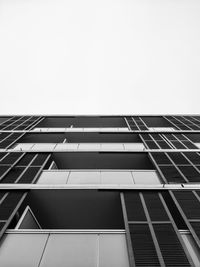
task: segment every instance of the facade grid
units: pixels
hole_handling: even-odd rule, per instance
[[[147,116],[143,115],[123,116],[44,116],[0,116],[0,123],[0,266],[19,267],[23,266],[40,267],[66,266],[83,267],[102,267],[113,266],[117,267],[180,266],[200,266],[200,116],[194,115]]]

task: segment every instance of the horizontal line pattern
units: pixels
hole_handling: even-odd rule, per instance
[[[180,242],[171,224],[163,224],[157,225],[159,224],[154,224],[153,226],[158,242],[164,261],[166,266],[171,267],[180,266],[178,267],[187,266],[191,266],[187,258]]]

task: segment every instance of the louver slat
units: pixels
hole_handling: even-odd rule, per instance
[[[38,173],[40,169],[40,167],[29,167],[22,176],[19,180],[18,183],[32,183],[35,179],[35,178]]]
[[[24,171],[25,167],[14,167],[8,172],[9,173],[5,175],[1,182],[4,183],[15,183],[16,181],[22,173]]]
[[[23,196],[23,193],[15,192],[10,192],[6,198],[3,201],[0,206],[0,220],[8,220],[18,203]]]
[[[11,165],[17,161],[22,155],[22,153],[12,153],[8,154],[3,160],[2,158],[1,164],[9,164]]]
[[[184,178],[182,176],[174,166],[160,166],[160,170],[161,170],[166,180],[170,183],[184,183],[186,182]]]
[[[173,192],[174,195],[182,209],[184,213],[188,220],[193,219],[200,219],[200,203],[192,192],[180,192],[176,191],[178,192]]]
[[[167,142],[163,141],[157,141],[158,145],[163,149],[173,149],[171,147]]]
[[[187,148],[183,145],[182,144],[181,142],[177,141],[171,141],[171,142],[174,146],[175,148],[180,149],[185,149]]]
[[[159,195],[153,192],[144,192],[143,195],[148,211],[150,218],[153,221],[169,221],[169,218],[159,197]]]
[[[153,267],[160,266],[159,260],[156,251],[153,241],[150,231],[149,226],[147,225],[141,224],[139,225],[130,225],[130,232],[132,245],[135,262],[135,265],[138,266],[142,267],[153,266]]]
[[[37,154],[31,153],[33,154],[27,153],[26,152],[25,157],[24,155],[22,159],[20,159],[20,160],[17,164],[17,166],[26,166],[30,164],[30,163],[36,155]]]
[[[186,266],[191,266],[187,258],[180,242],[171,224],[155,224],[153,226],[157,239],[163,258],[166,265],[166,266],[173,267],[177,266],[181,267]]]
[[[179,166],[179,168],[184,175],[188,180],[190,182],[198,182],[196,183],[200,182],[200,173],[192,166]]]
[[[185,157],[180,153],[174,152],[176,153],[172,152],[174,153],[168,153],[168,156],[172,159],[174,163],[178,165],[179,164],[189,164],[189,163]]]
[[[200,158],[199,154],[195,153],[184,153],[184,154],[192,163],[196,165],[197,164],[198,165],[199,164],[200,166]]]
[[[187,148],[192,149],[196,149],[196,147],[192,142],[188,141],[182,141],[182,142]]]
[[[168,157],[163,153],[151,153],[152,156],[158,165],[163,164],[171,164],[171,163]]]
[[[124,196],[125,201],[126,205],[128,220],[131,221],[146,221],[146,217],[143,208],[140,198],[139,193],[135,193],[131,192],[130,193],[126,193]]]
[[[147,146],[148,146],[149,149],[159,149],[158,145],[153,141],[145,141]]]

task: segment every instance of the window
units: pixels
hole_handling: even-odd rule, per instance
[[[5,266],[14,267],[18,266],[41,267],[53,267],[57,266],[62,267],[68,266],[85,267],[95,267],[93,266],[106,267],[114,266],[117,267],[129,267],[128,253],[127,252],[126,238],[124,233],[105,233],[101,232],[91,233],[30,233],[17,232],[19,233],[10,233],[6,234],[1,242],[0,257],[0,266]]]
[[[65,143],[61,144],[57,144],[55,147],[55,150],[77,150],[78,146],[78,144],[76,143]]]
[[[40,261],[45,245],[46,242],[48,238],[48,234],[27,234],[19,233],[21,234],[15,233],[17,234],[4,234],[4,236],[1,240],[0,259],[0,266],[9,267],[15,267],[19,266],[23,267],[27,266],[32,267],[37,267]]]
[[[16,150],[24,151],[28,150],[39,151],[55,151],[74,150],[99,151],[125,151],[123,150],[130,151],[139,150],[141,151],[145,149],[143,143],[56,143],[24,143],[20,143],[16,145],[15,145],[13,149]]]
[[[37,132],[47,132],[49,128],[37,128],[37,127],[32,130],[32,131]]]
[[[67,183],[68,175],[69,177],[69,172],[67,171],[43,171],[37,183],[40,184],[65,184]]]
[[[100,150],[101,148],[101,144],[96,144],[98,143],[94,144],[96,143],[80,143],[78,147],[78,150]]]
[[[27,206],[27,207],[24,211],[24,212],[21,217],[16,226],[15,229],[41,229],[41,227],[38,221],[35,216],[31,210],[29,206]]]
[[[160,179],[156,171],[148,170],[149,171],[137,170],[98,170],[99,171],[93,170],[76,170],[52,170],[48,171],[43,171],[37,183],[40,184],[58,184],[81,185],[85,184],[85,185],[89,184],[94,185],[105,185],[107,184],[120,185],[147,184],[151,185],[152,184],[161,184]]]
[[[38,144],[34,144],[31,149],[31,150],[36,151],[42,150],[43,152],[43,150],[48,151],[46,150],[51,151],[54,149],[54,148],[56,144],[52,144],[48,143],[44,144],[46,143],[39,144],[38,142]]]
[[[136,185],[137,184],[161,184],[159,177],[156,171],[132,171],[133,179]]]
[[[105,143],[101,144],[101,150],[105,151],[108,150],[108,151],[113,150],[124,150],[123,144],[117,143]]]
[[[129,129],[126,127],[106,127],[100,128],[92,127],[81,128],[77,127],[59,128],[39,128],[37,127],[32,130],[32,131],[37,132],[120,132],[129,132]]]
[[[46,189],[42,189],[30,190],[27,195],[18,211],[18,215],[14,218],[10,225],[10,229],[14,229],[20,218],[26,218],[24,210],[29,206],[35,217],[41,227],[41,230],[69,230],[67,231],[84,229],[85,231],[90,229],[97,230],[101,229],[108,230],[124,230],[124,223],[120,197],[120,193],[116,191],[103,191],[86,189],[82,190],[73,188],[73,190],[56,189],[52,190]],[[31,224],[28,221],[28,226],[25,228],[29,228]],[[37,233],[40,230],[36,229]]]
[[[31,148],[32,148],[34,144],[32,142],[31,144],[25,143],[24,144],[22,143],[15,145],[13,149],[14,150],[31,150]]]
[[[144,144],[142,143],[124,143],[125,150],[144,150],[145,148]]]
[[[100,184],[100,172],[94,171],[86,172],[88,171],[82,171],[78,172],[76,171],[72,171],[74,172],[70,172],[69,178],[68,180],[68,184]]]
[[[125,172],[121,171],[117,172],[118,171],[102,171],[101,174],[101,183],[104,184],[122,184],[120,185],[127,184],[133,184],[133,179],[130,171]]]

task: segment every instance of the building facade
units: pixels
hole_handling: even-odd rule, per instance
[[[0,116],[0,267],[125,267],[172,266],[200,266],[200,116],[187,115],[165,116]]]

